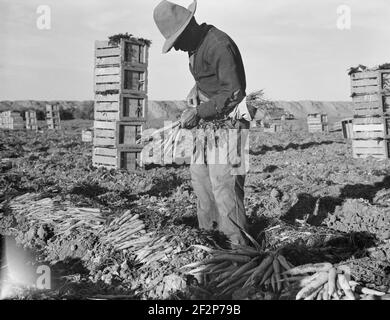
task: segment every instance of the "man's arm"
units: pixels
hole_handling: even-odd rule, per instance
[[[203,103],[197,107],[199,117],[206,119],[211,119],[216,116],[229,114],[234,108],[238,104],[242,101],[245,95],[244,89],[239,77],[237,64],[235,60],[235,52],[231,44],[228,43],[224,44],[217,44],[210,50],[209,57],[209,63],[215,65],[218,79],[219,79],[220,89],[218,90],[218,94],[210,98],[208,102]]]

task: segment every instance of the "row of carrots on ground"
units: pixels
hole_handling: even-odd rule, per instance
[[[369,299],[386,295],[386,293],[381,292],[364,287],[351,279],[351,274],[347,265],[333,265],[327,262],[294,266],[278,251],[263,251],[258,243],[247,234],[254,246],[238,246],[234,249],[228,250],[220,248],[215,249],[200,245],[193,246],[210,254],[212,258],[183,266],[181,270],[186,274],[195,276],[200,275],[207,276],[208,287],[212,288],[222,295],[229,295],[240,288],[255,287],[281,294],[284,289],[290,292],[296,292],[296,299],[314,300],[352,300]],[[168,236],[155,237],[153,233],[145,231],[145,225],[138,215],[128,211],[111,221],[105,231],[106,235],[101,238],[119,250],[129,249],[140,263],[147,265],[155,261],[168,261],[168,254],[176,253]]]
[[[191,275],[205,274],[210,278],[209,287],[219,290],[219,294],[223,296],[232,294],[236,290],[252,286],[272,291],[280,294],[284,289],[293,292],[297,292],[295,296],[296,300],[358,300],[373,299],[385,296],[386,293],[364,287],[355,281],[351,280],[351,274],[347,265],[333,265],[327,262],[293,266],[284,256],[277,252],[261,252],[250,247],[242,246],[238,249],[230,250],[213,249],[195,244],[195,247],[207,251],[213,256],[209,259],[201,262],[191,263],[181,268]]]

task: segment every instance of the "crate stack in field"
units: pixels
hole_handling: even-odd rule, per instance
[[[307,118],[308,130],[310,133],[323,132],[327,132],[329,131],[327,114],[316,113],[314,114],[308,114]]]
[[[48,129],[55,130],[59,130],[61,129],[61,125],[60,112],[59,105],[51,105],[47,104],[46,107],[46,120],[48,127]]]
[[[27,130],[37,131],[38,130],[38,126],[37,121],[36,111],[28,110],[29,111],[25,111],[25,115],[26,127]]]
[[[18,112],[9,111],[5,111],[1,113],[0,120],[1,125],[0,125],[2,129],[15,130],[22,130],[25,128],[25,124],[23,119]]]
[[[100,167],[133,170],[142,166],[141,152],[143,146],[137,141],[141,136],[147,116],[148,57],[148,45],[145,41],[134,38],[132,39],[121,39],[119,43],[113,44],[108,41],[95,41],[95,86],[94,121],[93,158],[93,166]]]
[[[354,158],[364,158],[370,156],[385,159],[390,157],[389,146],[390,138],[389,133],[390,129],[390,69],[371,69],[351,74],[351,87],[352,97],[354,105],[353,132],[352,148]]]

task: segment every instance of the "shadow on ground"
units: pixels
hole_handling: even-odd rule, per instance
[[[288,145],[284,146],[277,145],[271,146],[262,145],[260,149],[254,150],[250,150],[250,155],[252,155],[256,156],[265,154],[267,152],[271,151],[275,151],[279,152],[286,151],[290,149],[297,150],[302,150],[310,148],[316,146],[324,145],[337,144],[346,144],[342,142],[332,141],[322,141],[320,142],[310,142],[302,144],[290,143]]]

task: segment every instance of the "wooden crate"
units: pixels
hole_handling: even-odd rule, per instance
[[[308,114],[307,118],[308,130],[308,131],[312,133],[317,132],[327,132],[329,131],[328,120],[327,114],[322,114],[319,113],[315,114]]]
[[[353,118],[347,118],[349,119],[345,119],[341,120],[341,122],[343,137],[346,139],[352,139],[353,137]]]
[[[352,95],[364,95],[377,93],[390,92],[390,70],[377,70],[375,71],[367,71],[355,73],[351,75],[351,91]]]
[[[129,66],[146,67],[148,66],[148,47],[143,42],[134,39],[130,40],[121,39],[120,43],[116,45],[110,44],[109,45],[109,41],[95,41],[95,48],[96,66],[107,66],[118,65],[121,63],[125,63]]]
[[[57,130],[61,129],[61,125],[60,112],[59,105],[53,105],[47,104],[46,107],[46,121],[49,129],[53,130]]]
[[[142,163],[141,154],[142,146],[136,142],[141,136],[144,124],[147,118],[148,58],[148,46],[144,43],[135,39],[129,40],[121,39],[117,45],[112,45],[107,41],[95,41],[95,93],[94,116],[94,164],[103,164],[107,167],[135,169],[137,163]]]
[[[138,147],[142,144],[137,143],[137,139],[141,138],[142,132],[144,126],[144,122],[140,122],[110,121],[94,121],[94,145],[97,146],[124,147]]]
[[[126,93],[147,93],[148,77],[148,47],[140,41],[134,40],[126,40],[122,39],[118,45],[111,45],[106,41],[95,41],[95,92],[102,92],[108,90],[126,90]]]
[[[30,111],[26,111],[25,113],[26,129],[29,130],[37,131],[38,129],[38,127],[36,113],[35,111],[28,110]]]
[[[133,121],[137,120],[142,121],[146,121],[147,109],[147,95],[122,94],[104,95],[97,94],[95,97],[94,116],[94,120],[105,121]]]
[[[8,111],[6,111],[1,113],[1,127],[2,129],[15,130],[21,130],[25,129],[25,123],[23,119],[18,112]]]
[[[263,132],[268,133],[275,133],[282,132],[282,126],[281,124],[277,124],[273,123],[275,124],[271,124],[267,127],[264,127]]]
[[[353,158],[365,158],[371,156],[376,158],[385,159],[389,158],[389,140],[387,139],[378,140],[373,139],[367,140],[359,140],[353,139],[352,142]]]
[[[144,123],[138,122],[126,122],[118,121],[117,123],[117,127],[116,131],[117,137],[116,136],[117,142],[117,146],[122,147],[124,146],[129,147],[139,146],[141,144],[136,142],[141,138],[144,127]]]
[[[312,125],[309,125],[309,127],[308,129],[310,133],[323,132],[327,132],[329,131],[329,127],[328,124],[316,124]]]
[[[353,135],[353,139],[375,139],[379,138],[383,139],[389,137],[390,125],[390,117],[364,117],[362,118],[354,118],[352,127]]]
[[[390,115],[390,94],[375,93],[371,94],[363,95],[359,95],[352,97],[353,101],[354,115],[357,116],[361,116]]]
[[[143,167],[142,156],[142,148],[110,148],[94,147],[92,160],[95,167],[104,167],[108,169],[117,169],[134,170]]]
[[[319,114],[308,114],[307,119],[307,123],[310,124],[315,124],[328,123],[328,119],[327,114],[321,114],[317,113]]]
[[[93,130],[87,129],[83,129],[82,132],[82,141],[85,142],[92,142],[93,140]]]

